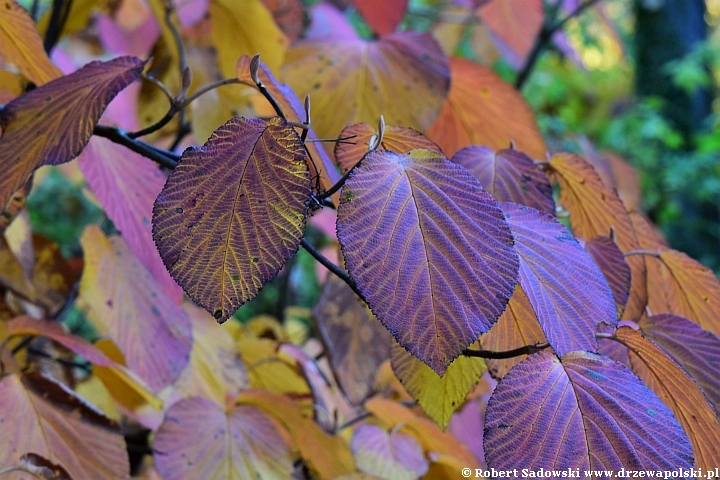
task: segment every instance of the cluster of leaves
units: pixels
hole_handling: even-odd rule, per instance
[[[335,7],[321,3],[310,9],[311,26],[303,32],[303,6],[297,2],[211,0],[171,3],[129,0],[103,11],[100,2],[76,2],[61,16],[59,1],[38,27],[68,39],[48,58],[31,15],[10,0],[0,14],[0,47],[7,67],[1,91],[9,101],[0,113],[0,204],[5,206],[1,225],[0,474],[46,478],[130,478],[128,443],[138,432],[153,445],[140,473],[168,478],[457,478],[462,468],[647,470],[710,469],[720,463],[718,401],[720,283],[710,270],[666,244],[638,211],[626,206],[638,193],[627,181],[629,166],[616,156],[603,171],[578,155],[548,151],[531,108],[516,89],[483,65],[447,54],[431,34],[397,30],[408,2],[353,2],[378,39],[363,40]],[[83,228],[79,263],[66,260],[55,243],[33,231],[22,207],[33,182],[42,186],[43,166],[63,164],[77,158],[67,175],[81,175],[119,235],[109,235],[95,223]],[[573,15],[591,5],[553,2],[546,17],[541,0],[491,0],[456,7],[492,33],[500,51],[530,68],[541,47],[566,21],[555,19],[561,8]],[[301,246],[326,268],[323,291],[311,314],[317,338],[270,317],[257,317],[244,324],[227,320],[283,269]],[[153,55],[152,64],[133,55],[92,61],[74,72],[73,42],[101,46],[110,53]],[[93,342],[67,331],[61,323],[73,302],[97,332]],[[308,220],[330,237],[324,255],[305,236]],[[295,92],[313,96],[302,104]],[[328,150],[321,140],[338,139]]]

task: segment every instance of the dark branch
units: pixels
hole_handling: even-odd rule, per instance
[[[469,357],[476,357],[488,359],[507,359],[517,357],[523,355],[529,355],[540,351],[546,348],[550,347],[549,343],[545,342],[541,343],[538,343],[534,345],[529,345],[514,349],[513,350],[503,351],[477,350],[467,349],[462,352],[462,355]]]
[[[637,250],[632,250],[624,253],[623,255],[626,257],[637,255],[644,255],[658,258],[662,257],[659,251],[656,251],[639,249]]]
[[[301,241],[301,245],[318,261],[335,275],[345,282],[360,298],[364,300],[364,296],[360,293],[354,280],[347,272],[332,262],[317,250],[304,238]]]
[[[562,2],[558,0],[544,23],[540,32],[537,37],[533,48],[529,54],[523,67],[516,78],[515,85],[516,89],[521,90],[534,68],[537,61],[549,44],[554,34],[565,26],[566,23],[571,19],[578,16],[588,8],[601,0],[588,0],[579,6],[564,18],[556,22],[556,17],[559,7]]]
[[[130,137],[126,132],[117,128],[101,125],[97,125],[92,134],[106,138],[154,161],[163,167],[170,169],[174,169],[177,165],[180,156],[172,152],[167,151]]]

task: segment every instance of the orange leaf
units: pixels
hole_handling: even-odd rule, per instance
[[[286,397],[261,390],[249,390],[241,393],[237,403],[257,406],[281,423],[291,435],[303,459],[307,461],[311,471],[321,479],[332,479],[337,476],[355,471],[353,456],[348,446],[341,438],[328,435],[311,419],[305,417],[297,405]]]
[[[334,153],[339,166],[343,171],[347,171],[351,168],[367,153],[369,148],[377,140],[377,133],[373,127],[366,123],[359,123],[345,128],[340,135],[340,139],[347,139],[336,144]],[[440,147],[415,130],[403,127],[388,125],[385,128],[382,143],[378,148],[403,154],[415,149],[425,149],[441,153]]]
[[[408,0],[353,0],[353,2],[360,13],[374,31],[380,35],[385,35],[393,32],[396,28],[403,18],[408,4]]]
[[[623,253],[640,248],[629,216],[625,207],[615,192],[606,187],[593,167],[581,157],[566,153],[561,153],[553,156],[550,161],[550,169],[560,186],[560,195],[559,202],[570,214],[570,224],[573,232],[576,236],[586,239],[591,239],[597,236],[609,236],[613,229],[615,233],[615,242]],[[622,318],[627,319],[637,319],[643,314],[647,302],[646,273],[645,260],[640,256],[628,256],[627,262],[631,270],[631,279],[630,296]]]
[[[450,157],[461,148],[475,144],[487,146],[495,150],[507,148],[513,140],[517,149],[536,159],[545,159],[546,147],[538,128],[533,111],[529,105],[517,91],[489,69],[462,58],[450,58],[450,68],[452,80],[450,91],[438,117],[426,132],[427,136],[441,147],[446,155]]]
[[[720,336],[720,282],[713,271],[681,252],[670,249],[665,249],[660,252],[660,259],[646,255],[646,262],[653,266],[652,275],[660,274],[660,279],[653,277],[648,279],[648,286],[660,283],[661,287],[649,291],[650,300],[649,305],[653,314],[670,313],[685,317],[697,323],[702,327]],[[657,262],[662,262],[661,267],[656,270]]]
[[[404,32],[385,36],[378,41],[350,40],[304,42],[288,50],[282,73],[294,91],[300,95],[311,94],[313,115],[317,120],[313,124],[321,138],[335,138],[348,125],[360,122],[376,123],[382,114],[387,124],[400,125],[424,131],[436,117],[448,91],[450,81],[447,60],[437,42],[427,33]]]
[[[74,478],[100,478],[129,479],[129,464],[125,443],[117,425],[65,387],[37,373],[33,372],[23,376],[9,375],[0,380],[0,468],[17,465],[24,454],[32,452],[60,465]]]
[[[27,79],[39,86],[61,76],[60,70],[52,64],[43,47],[43,40],[38,32],[32,19],[28,13],[13,0],[4,0],[0,17],[0,50],[5,58],[15,64]]]
[[[523,58],[527,56],[532,49],[536,38],[541,29],[544,17],[542,0],[494,0],[486,3],[478,9],[477,13],[490,29],[495,33],[513,50]]]
[[[695,458],[695,467],[712,472],[720,463],[720,424],[714,410],[708,402],[698,386],[685,372],[654,343],[643,336],[640,332],[628,327],[620,327],[614,336],[630,350],[630,359],[633,370],[663,401],[671,409],[688,436],[692,445]]]
[[[524,346],[547,341],[538,321],[535,313],[524,292],[518,283],[505,311],[496,324],[486,333],[480,337],[480,343],[483,349],[498,351],[510,350]],[[495,378],[500,379],[515,365],[528,356],[524,355],[518,357],[500,360],[486,360],[490,372]]]

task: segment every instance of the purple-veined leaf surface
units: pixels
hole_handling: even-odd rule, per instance
[[[598,267],[565,226],[547,213],[514,203],[505,202],[500,204],[515,239],[515,247],[520,259],[519,282],[535,312],[549,342],[559,357],[575,350],[597,351],[595,333],[600,322],[611,324],[617,323],[617,314],[611,291]]]
[[[605,357],[585,352],[572,352],[559,359],[549,351],[543,351],[529,357],[515,367],[500,381],[488,403],[484,440],[485,455],[489,466],[498,469],[548,469],[553,470],[580,469],[581,477],[586,470],[672,470],[693,468],[693,458],[690,443],[669,409],[625,366]]]
[[[555,214],[555,206],[552,196],[552,187],[546,174],[525,154],[517,150],[507,149],[496,152],[488,147],[474,145],[463,148],[456,153],[450,160],[467,168],[480,182],[487,191],[499,202],[512,202],[526,205],[551,214]]]
[[[92,62],[76,72],[51,81],[13,100],[0,113],[0,125],[3,131],[0,141],[0,168],[3,172],[0,182],[0,206],[4,207],[14,192],[20,188],[34,170],[43,165],[55,165],[70,161],[81,152],[91,137],[93,130],[105,108],[118,92],[138,78],[146,62],[134,57],[120,57],[107,62]]]
[[[610,287],[619,311],[622,312],[627,304],[630,295],[631,277],[631,270],[622,252],[614,241],[610,237],[604,236],[597,236],[584,243],[584,248],[591,256],[602,272]]]
[[[346,267],[375,314],[403,346],[441,375],[454,358],[498,320],[512,293],[517,277],[518,259],[512,247],[512,237],[496,203],[467,170],[448,161],[442,154],[425,150],[415,150],[405,155],[384,151],[372,152],[356,167],[342,190],[337,225],[338,236],[345,256]]]
[[[164,262],[172,276],[196,304],[206,309],[220,322],[224,322],[244,303],[254,298],[265,283],[274,277],[296,251],[304,234],[306,202],[311,194],[311,182],[303,145],[293,127],[279,117],[275,117],[266,122],[260,119],[234,118],[218,129],[204,145],[187,149],[156,200],[153,211],[153,236]]]
[[[153,442],[154,458],[161,477],[182,480],[219,478],[230,480],[284,479],[290,477],[293,466],[289,448],[271,418],[257,407],[238,405],[228,412],[211,400],[200,397],[191,397],[175,403],[167,412],[164,423],[160,427]]]

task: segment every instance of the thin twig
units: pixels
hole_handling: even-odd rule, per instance
[[[301,245],[317,260],[330,271],[347,284],[360,298],[364,300],[364,296],[360,293],[354,280],[347,272],[332,262],[317,250],[304,237],[301,241]]]
[[[623,255],[626,257],[637,255],[645,255],[654,257],[659,258],[661,258],[661,255],[659,251],[646,250],[642,249],[637,249],[639,250],[632,250],[624,253]]]
[[[131,137],[125,132],[117,128],[103,125],[97,125],[94,129],[93,134],[106,138],[116,143],[124,146],[135,152],[140,154],[154,161],[163,167],[170,169],[174,169],[177,165],[180,156],[172,152],[166,151]]]
[[[505,351],[476,350],[470,349],[465,349],[462,353],[463,356],[484,358],[489,359],[505,359],[517,357],[523,355],[529,355],[540,351],[551,346],[548,342],[543,342],[532,345],[528,345],[511,350]]]
[[[373,414],[369,411],[365,411],[354,417],[348,420],[335,428],[335,434],[346,428],[355,424],[367,418]],[[413,400],[404,400],[397,403],[407,407],[413,407],[418,404]]]
[[[279,117],[286,121],[286,117],[282,109],[276,100],[262,82],[259,77],[260,55],[256,54],[252,59],[250,65],[250,75],[256,87],[260,92],[269,102]]]
[[[552,36],[558,31],[571,19],[578,16],[588,8],[601,0],[589,0],[579,6],[564,18],[558,21],[555,20],[557,11],[559,6],[562,2],[558,0],[557,4],[544,23],[540,32],[536,38],[533,48],[529,54],[523,67],[516,78],[515,87],[518,91],[522,88],[532,72],[537,61],[552,39]]]
[[[143,73],[141,74],[141,78],[153,84],[159,88],[166,96],[170,101],[172,106],[174,102],[174,96],[167,86],[154,76]]]
[[[204,85],[196,90],[193,94],[187,97],[178,107],[180,110],[188,106],[188,105],[199,97],[208,92],[212,90],[222,86],[242,83],[236,78],[227,78]]]

